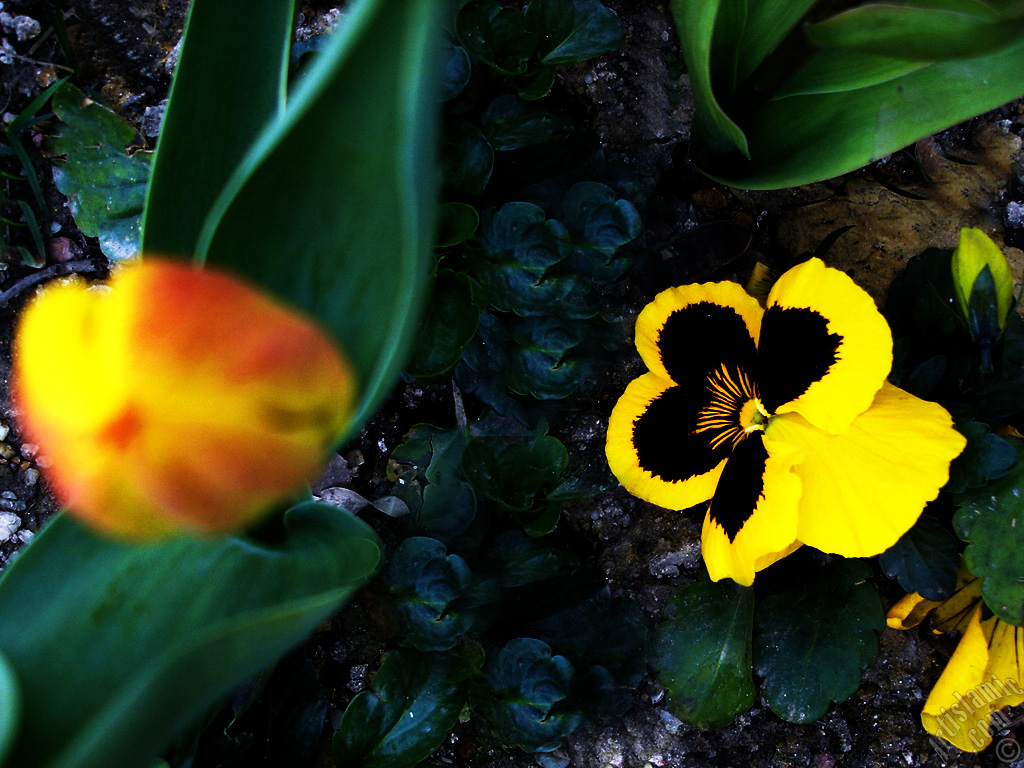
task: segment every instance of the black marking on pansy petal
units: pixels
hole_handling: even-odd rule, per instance
[[[658,346],[661,357],[669,376],[677,383],[706,378],[709,373],[717,369],[723,364],[750,369],[756,357],[755,344],[741,315],[733,308],[702,300],[670,313],[660,332]]]
[[[788,308],[773,306],[767,309],[763,317],[758,345],[758,368],[757,379],[762,402],[769,413],[802,395],[813,383],[822,379],[837,359],[836,353],[842,341],[841,335],[829,332],[827,318],[810,308]]]
[[[752,515],[764,493],[763,477],[768,456],[760,433],[753,433],[737,445],[731,454],[724,468],[709,509],[710,518],[722,527],[730,541],[734,541],[739,532]]]
[[[633,441],[640,468],[667,482],[681,481],[707,473],[729,455],[732,445],[729,441],[714,448],[710,445],[717,432],[709,431],[695,435],[696,422],[701,411],[707,405],[710,395],[706,386],[696,388],[678,386],[670,388],[656,398],[634,422]]]

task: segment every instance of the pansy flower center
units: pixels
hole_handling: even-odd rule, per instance
[[[708,438],[711,446],[717,448],[728,443],[734,447],[751,432],[764,430],[770,416],[761,402],[756,385],[742,367],[722,364],[708,376],[707,387],[711,397],[709,401],[697,416],[694,434],[709,432]]]

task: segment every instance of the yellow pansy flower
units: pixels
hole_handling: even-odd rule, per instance
[[[79,278],[46,285],[23,311],[15,337],[12,392],[26,440],[38,445],[47,465],[46,475],[60,501],[86,523],[115,536],[144,539],[180,532],[226,533],[246,526],[294,492],[314,475],[352,415],[356,387],[353,373],[337,347],[311,321],[232,276],[170,260],[149,259],[116,269],[106,289],[91,288]]]
[[[961,568],[956,591],[947,601],[928,601],[916,593],[910,594],[894,605],[888,615],[887,623],[891,628],[908,629],[921,623],[927,617],[935,634],[956,630],[961,632],[961,639],[925,704],[921,716],[922,724],[927,732],[969,752],[979,752],[991,744],[990,730],[995,712],[1024,702],[1024,629],[1007,623],[992,615],[986,618],[980,592],[981,582]]]
[[[702,530],[703,556],[712,580],[728,578],[750,586],[756,573],[803,544],[851,558],[877,555],[892,546],[912,525],[948,479],[949,464],[967,442],[953,427],[949,414],[939,405],[921,400],[885,382],[892,363],[892,336],[874,301],[845,274],[814,258],[787,271],[770,291],[764,309],[737,284],[727,282],[687,285],[664,290],[638,315],[635,344],[649,371],[629,384],[609,418],[606,453],[612,471],[630,493],[660,506],[682,510],[711,499]]]

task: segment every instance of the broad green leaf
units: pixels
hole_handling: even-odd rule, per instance
[[[964,556],[968,570],[976,576],[983,577],[982,594],[988,607],[1002,620],[1019,626],[1024,624],[1024,500],[1021,493],[1024,488],[1024,463],[1019,463],[1012,473],[964,499],[963,504],[954,517],[954,525],[959,536],[968,543]],[[1015,439],[1012,446],[1020,453],[1024,443]]]
[[[0,579],[0,649],[16,672],[22,691],[22,723],[9,764],[39,768],[84,768],[143,765],[177,733],[233,687],[270,664],[303,639],[359,588],[376,568],[380,553],[374,533],[348,512],[311,502],[292,509],[284,516],[288,536],[281,544],[267,545],[245,539],[175,539],[163,544],[125,545],[98,538],[66,515],[59,516],[37,536]]]
[[[748,6],[742,41],[738,47],[737,80],[742,83],[750,74],[776,47],[791,31],[818,0],[786,0],[782,2],[768,0],[757,2],[748,2]]]
[[[969,489],[981,487],[993,480],[1007,475],[1017,464],[1017,453],[1012,445],[1005,439],[992,433],[987,425],[979,422],[968,421],[956,424],[956,428],[967,438],[967,444],[963,452],[951,463],[949,480],[946,489],[954,493],[964,492]]]
[[[489,651],[484,671],[490,691],[474,696],[473,709],[486,731],[503,745],[533,752],[547,752],[558,748],[562,739],[574,730],[583,721],[580,713],[559,707],[569,694],[574,671],[572,663],[563,656],[554,655],[547,644],[533,638],[518,638],[509,641],[503,648]]]
[[[85,235],[98,238],[103,253],[114,261],[128,259],[137,255],[140,248],[140,227],[146,187],[150,174],[151,154],[144,152],[132,152],[129,148],[139,138],[134,128],[113,112],[92,100],[70,83],[65,83],[53,94],[52,109],[61,122],[57,135],[48,144],[48,152],[64,157],[54,159],[54,180],[59,191],[69,197],[68,205],[76,223]]]
[[[456,30],[461,42],[471,56],[504,74],[515,75],[526,71],[528,61],[536,49],[538,42],[536,32],[527,23],[522,11],[513,7],[504,7],[495,0],[470,0],[463,4],[456,17]]]
[[[748,0],[720,0],[711,45],[711,66],[713,86],[728,92],[735,91],[738,84],[738,70],[740,51],[748,10]]]
[[[192,257],[209,211],[263,127],[283,113],[294,12],[294,0],[193,0],[186,23],[180,54],[154,159],[143,222],[143,251]]]
[[[677,592],[670,602],[676,613],[660,625],[654,637],[653,662],[660,683],[666,688],[672,709],[683,721],[701,728],[717,728],[730,724],[736,715],[751,707],[755,695],[751,667],[751,639],[754,611],[753,589],[741,587],[728,579],[719,582],[701,581],[687,586]]]
[[[467,275],[446,270],[440,270],[435,281],[433,293],[420,327],[412,356],[406,368],[408,374],[415,377],[429,377],[441,375],[452,368],[460,359],[463,348],[474,335],[479,322],[480,308],[475,302],[472,284]]]
[[[361,410],[353,426],[373,411],[392,385],[415,335],[431,257],[432,218],[436,210],[434,148],[438,107],[435,54],[439,52],[446,4],[403,0],[359,0],[351,5],[334,37],[298,85],[283,118],[272,123],[232,178],[207,221],[198,251],[198,260],[244,275],[283,299],[307,311],[338,339],[354,366],[361,384]]]
[[[818,51],[804,67],[788,80],[773,98],[780,99],[790,96],[842,92],[864,88],[890,81],[927,66],[927,62],[916,62],[839,48],[826,48]]]
[[[960,562],[958,542],[955,536],[930,515],[922,515],[911,529],[891,548],[879,556],[879,564],[888,577],[896,579],[902,588],[908,592],[919,592],[926,600],[941,601],[952,595],[956,585],[956,577]]]
[[[947,3],[941,4],[947,7],[930,8],[922,6],[872,3],[844,11],[823,21],[805,26],[804,30],[812,42],[824,48],[842,47],[870,54],[912,61],[939,61],[982,56],[1019,41],[1024,30],[1024,10],[1019,9],[1003,17],[991,11],[978,13],[979,4],[971,3],[968,11],[955,10]]]
[[[21,706],[20,700],[21,696],[15,672],[4,654],[0,653],[0,766],[6,765],[6,759],[15,741],[20,724]]]
[[[537,53],[543,63],[553,65],[585,60],[622,47],[623,41],[621,25],[616,15],[598,0],[531,0],[525,12],[526,22],[538,36]]]
[[[879,596],[872,585],[865,583],[872,573],[865,562],[835,558],[828,566],[761,600],[755,614],[754,661],[756,673],[765,679],[760,690],[773,712],[785,720],[798,723],[813,722],[825,714],[832,701],[841,702],[854,693],[860,683],[862,670],[874,662],[878,648],[877,634],[886,625]]]
[[[476,619],[470,610],[459,610],[456,603],[469,593],[473,585],[473,575],[464,559],[454,554],[448,555],[445,546],[435,539],[424,537],[405,538],[391,557],[384,572],[384,579],[396,601],[398,619],[403,631],[403,641],[421,651],[443,651],[454,647],[461,636],[471,629]]]
[[[1024,93],[1019,64],[1024,58],[1024,38],[997,52],[976,57],[934,63],[885,82],[851,91],[794,96],[765,104],[741,125],[748,143],[748,161],[722,155],[715,157],[707,153],[729,151],[735,127],[717,127],[718,136],[710,137],[718,112],[714,111],[696,121],[694,154],[702,172],[723,183],[751,189],[769,189],[800,185],[848,173],[932,133],[999,106]],[[698,99],[698,109],[707,112],[706,104]]]
[[[725,153],[737,151],[746,157],[751,157],[744,131],[725,113],[714,92],[713,84],[714,76],[711,70],[711,46],[720,5],[723,0],[672,0],[672,8],[680,38],[696,105],[693,129],[713,151]]]
[[[410,649],[390,651],[372,681],[372,689],[358,694],[348,706],[333,739],[333,758],[339,766],[359,766],[363,768],[412,768],[438,748],[457,721],[468,694],[465,664],[455,656],[437,653],[423,653]]]

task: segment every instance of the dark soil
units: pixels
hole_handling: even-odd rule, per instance
[[[686,155],[692,104],[667,3],[638,0],[605,0],[623,22],[627,43],[619,52],[560,71],[556,94],[600,140],[608,157],[628,162],[646,189],[645,231],[638,267],[607,293],[625,346],[551,427],[579,463],[604,472],[604,430],[613,402],[643,367],[628,343],[635,314],[659,289],[693,280],[743,278],[758,259],[784,269],[844,223],[858,225],[831,250],[828,261],[848,271],[881,301],[889,281],[911,255],[930,245],[950,246],[960,226],[982,225],[990,232],[1005,232],[1006,246],[1024,246],[1024,169],[1019,155],[1024,122],[1020,102],[959,126],[917,146],[917,163],[901,152],[859,173],[805,188],[759,194],[714,185],[688,165]],[[1024,734],[1018,717],[1010,731],[996,736],[1007,751],[973,755],[937,749],[919,724],[919,711],[953,648],[951,641],[921,632],[883,631],[878,661],[865,673],[861,689],[815,724],[796,725],[782,721],[760,703],[727,728],[704,732],[682,725],[665,705],[665,692],[650,675],[637,692],[636,705],[621,718],[599,722],[571,737],[561,753],[582,768],[674,766],[793,766],[866,768],[876,766],[1024,766],[1011,752]],[[64,0],[62,18],[69,49],[62,44],[61,26],[46,0],[7,0],[2,10],[38,20],[41,33],[23,41],[7,30],[0,32],[18,54],[12,63],[0,64],[0,111],[15,115],[49,83],[76,67],[75,80],[135,124],[151,147],[158,132],[161,103],[166,97],[187,0]],[[606,573],[613,591],[639,601],[653,629],[673,592],[697,578],[701,520],[646,504],[618,489],[566,507],[558,535]],[[451,427],[456,419],[452,384],[399,385],[378,416],[337,456],[321,486],[347,485],[370,499],[388,494],[387,456],[418,421]],[[397,634],[372,587],[306,644],[334,722],[352,696],[362,688]],[[6,390],[10,336],[23,295],[0,307],[3,353],[0,359],[0,568],[55,509],[34,461],[35,447],[20,442]],[[78,257],[104,262],[96,243],[78,233],[44,163],[39,164],[53,224],[47,235],[51,263]],[[433,763],[494,768],[535,765],[533,756],[490,749],[478,743],[471,723],[460,725]],[[326,30],[335,16],[329,2],[303,4],[299,38]],[[35,269],[8,259],[0,278],[6,289]],[[388,542],[398,540],[398,525],[381,515],[368,517]],[[878,583],[887,605],[902,595],[899,588],[879,574]],[[952,165],[936,149],[975,159],[974,166]],[[895,187],[926,191],[928,200],[913,200],[891,190]],[[1014,274],[1021,274],[1021,254],[1017,250]]]

